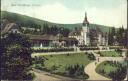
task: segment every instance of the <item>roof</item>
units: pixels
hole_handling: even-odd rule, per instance
[[[32,35],[28,34],[27,36],[29,36],[31,40],[35,40],[39,41],[48,40],[53,41],[54,40],[67,41],[76,41],[78,40],[74,38],[62,37],[58,38],[57,36],[45,34],[46,35]]]
[[[107,37],[107,33],[104,33],[98,28],[94,29],[90,29],[89,33],[90,31],[90,34],[94,34],[96,36],[100,34],[101,35],[103,36],[101,37]]]
[[[29,36],[31,40],[56,40],[58,38],[52,35],[48,35],[44,34],[46,35],[26,35]]]
[[[70,35],[68,36],[77,36],[81,35],[81,33],[82,29],[76,29],[78,30],[74,30],[68,34]]]
[[[85,11],[85,17],[83,22],[83,26],[89,25],[89,23],[87,17],[87,13]]]
[[[79,41],[75,38],[73,38],[63,37],[59,40],[66,41]]]
[[[12,29],[18,29],[18,28],[17,24],[13,23],[8,23],[2,31],[2,33],[6,33]]]

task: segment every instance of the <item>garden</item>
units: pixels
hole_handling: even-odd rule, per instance
[[[89,77],[84,71],[85,66],[94,60],[95,60],[95,56],[93,54],[83,53],[75,53],[77,54],[73,54],[57,55],[44,55],[37,57],[33,58],[34,62],[33,60],[33,66],[34,68],[49,72],[53,74],[56,74],[69,77],[77,79],[83,79],[81,80],[89,78]]]
[[[127,66],[126,62],[122,62],[110,61],[105,61],[103,62],[97,66],[96,71],[97,73],[102,75],[113,80],[114,81],[119,81],[124,80],[124,79],[126,76],[126,71],[127,73],[126,69],[127,67],[125,66]]]
[[[122,52],[118,51],[100,51],[95,53],[99,54],[101,57],[122,57]]]

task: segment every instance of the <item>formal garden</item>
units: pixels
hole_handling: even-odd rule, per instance
[[[99,51],[95,53],[99,54],[101,57],[122,57],[122,51]]]
[[[126,62],[122,61],[123,62],[109,61],[105,61],[103,62],[97,66],[95,70],[96,70],[97,73],[103,75],[105,77],[112,79],[114,81],[119,81],[124,80],[125,76],[126,78],[126,74],[127,70],[126,72],[127,65]]]
[[[60,76],[65,76],[77,79],[88,79],[89,77],[84,71],[85,66],[91,62],[93,62],[94,59],[95,61],[95,56],[93,54],[85,53],[77,53],[75,54],[56,55],[43,55],[39,57],[34,57],[33,60],[33,66],[34,68],[49,72],[53,74],[62,75]]]

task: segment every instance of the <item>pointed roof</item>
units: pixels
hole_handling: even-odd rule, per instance
[[[85,17],[83,22],[83,26],[89,25],[89,23],[87,17],[87,13],[85,11]]]

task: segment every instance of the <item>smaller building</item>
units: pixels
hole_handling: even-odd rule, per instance
[[[23,31],[27,30],[34,31],[36,30],[39,31],[41,30],[37,28],[25,27],[21,27],[21,29],[25,30]]]
[[[3,34],[6,33],[20,33],[19,28],[19,26],[15,23],[10,23],[6,24],[6,25],[2,31],[1,33]]]
[[[54,47],[69,47],[75,45],[79,44],[78,43],[78,41],[74,38],[62,37],[64,36],[57,34],[59,35],[53,36],[55,35],[50,35],[44,34],[46,35],[26,35],[29,36],[32,42],[33,47],[49,47],[47,46]]]

